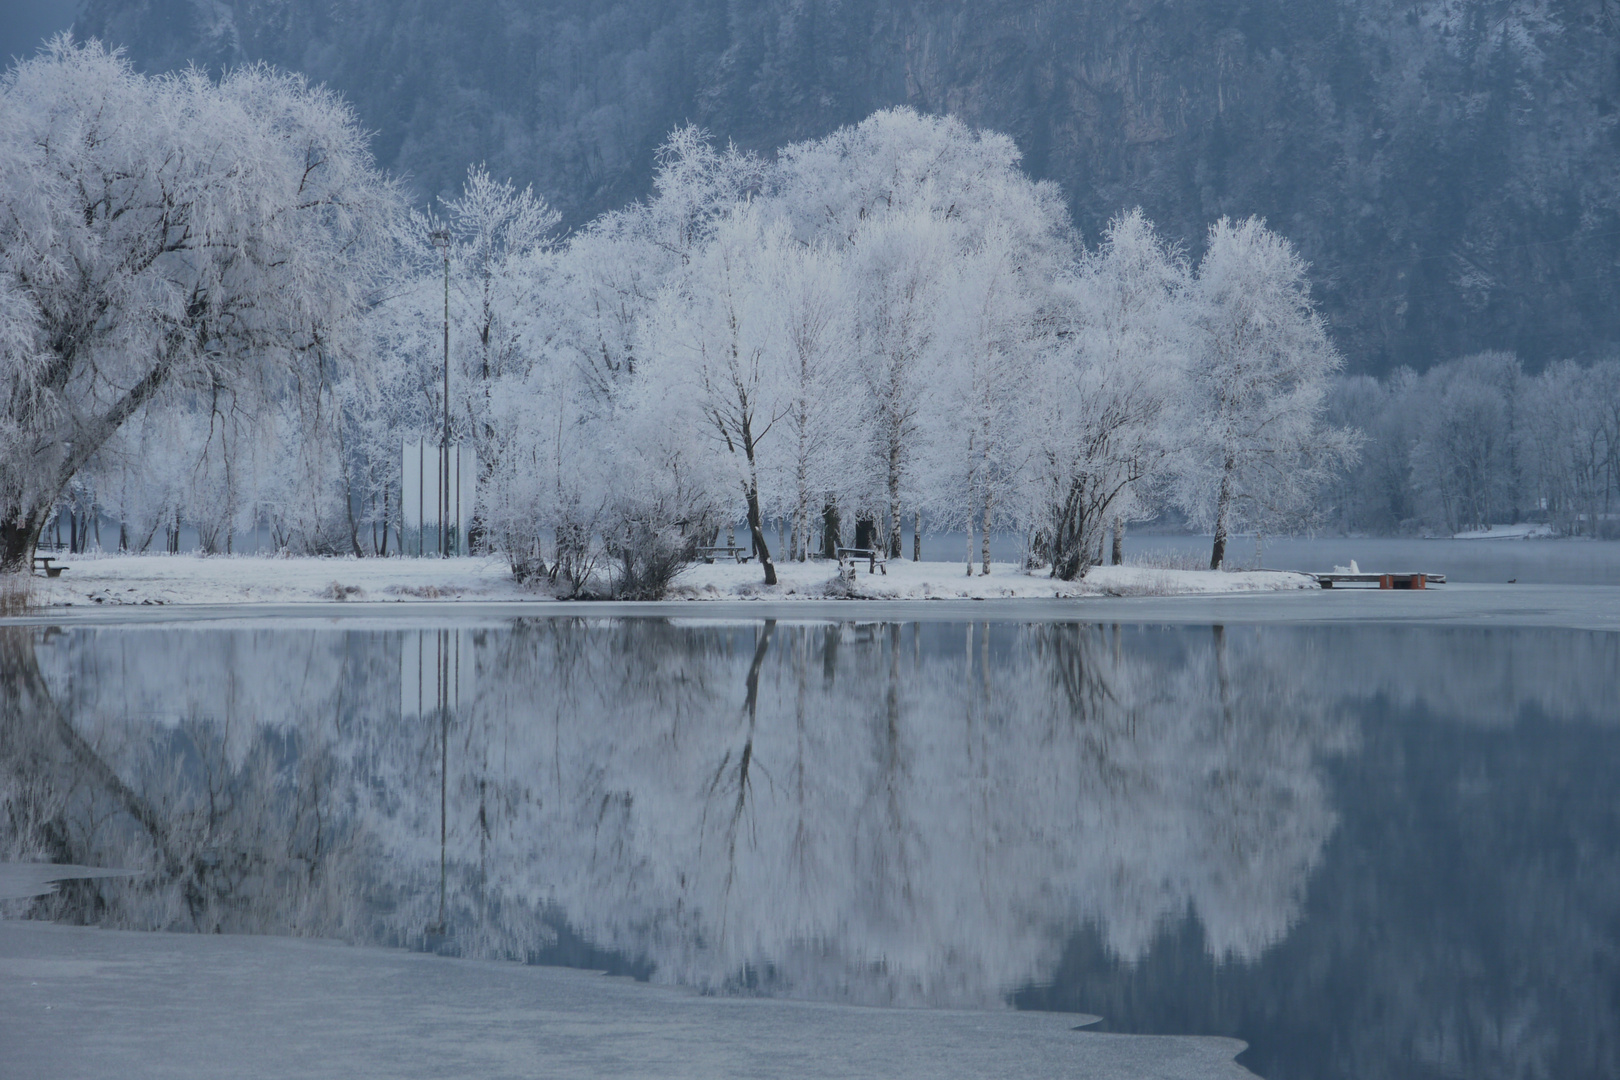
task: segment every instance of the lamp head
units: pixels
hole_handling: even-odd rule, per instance
[[[433,246],[442,251],[447,250],[450,245],[450,234],[448,230],[444,229],[439,229],[431,232],[430,237]]]

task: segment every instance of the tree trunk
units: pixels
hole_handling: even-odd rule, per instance
[[[970,512],[967,518],[966,531],[967,536],[965,558],[966,576],[973,577],[974,522],[970,504]]]
[[[891,441],[889,452],[887,487],[889,503],[888,533],[885,546],[887,557],[899,558],[901,551],[901,514],[899,502],[900,468],[900,444],[897,439]]]
[[[912,562],[920,562],[920,540],[922,525],[922,512],[917,510],[915,517],[913,540],[913,551]]]
[[[15,573],[25,573],[32,571],[32,561],[38,542],[41,524],[37,518],[27,518],[20,521],[15,520],[0,522],[0,571]]]
[[[822,514],[823,526],[821,550],[824,557],[829,559],[836,558],[836,549],[839,545],[841,529],[841,519],[836,503],[829,501],[824,505]]]
[[[765,538],[756,487],[751,482],[746,489],[748,523],[753,544],[764,573],[764,585],[777,585],[777,577],[774,566]]]
[[[1121,517],[1116,516],[1114,520],[1112,544],[1112,565],[1123,565],[1123,543],[1124,525]]]
[[[1087,550],[1082,482],[1080,478],[1071,478],[1064,500],[1055,509],[1051,541],[1052,577],[1066,581],[1076,580],[1086,571],[1089,554]]]
[[[992,506],[992,496],[987,487],[985,493],[983,507],[983,517],[981,539],[982,574],[987,577],[991,571],[990,539]]]
[[[359,541],[358,520],[355,514],[354,501],[350,472],[345,467],[343,477],[345,500],[345,506],[352,552],[357,559],[364,557],[364,552]],[[229,525],[227,525],[227,536],[229,533]]]
[[[1210,570],[1219,570],[1223,564],[1228,535],[1231,494],[1230,472],[1233,466],[1232,460],[1228,458],[1223,473],[1218,498]]]
[[[742,432],[744,448],[748,464],[749,472],[745,488],[748,522],[753,544],[764,573],[764,584],[770,586],[777,585],[777,575],[765,538],[758,496],[757,471],[754,442],[750,427],[745,421]]]

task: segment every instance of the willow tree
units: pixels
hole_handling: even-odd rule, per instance
[[[399,202],[395,188],[376,171],[352,111],[332,93],[258,65],[214,80],[200,70],[149,78],[97,43],[77,44],[65,34],[0,78],[0,549],[0,567],[28,567],[42,527],[71,481],[131,418],[183,395],[255,390],[270,395],[316,381],[345,350],[345,335],[375,282]]]

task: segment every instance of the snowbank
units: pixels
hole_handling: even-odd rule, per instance
[[[59,579],[32,578],[35,602],[44,606],[279,603],[361,601],[531,600],[540,598],[516,585],[504,558],[417,559],[291,558],[258,556],[144,555],[78,555],[60,557],[67,570]]]
[[[992,563],[992,574],[968,576],[962,563],[897,561],[889,563],[886,572],[873,573],[860,564],[852,581],[840,578],[834,565],[823,560],[804,563],[777,564],[779,584],[773,588],[761,584],[762,573],[755,564],[699,564],[680,574],[671,592],[672,599],[711,600],[747,598],[770,599],[978,599],[1196,595],[1316,589],[1316,581],[1310,575],[1275,571],[1232,572],[1171,570],[1124,566],[1093,567],[1081,581],[1065,582],[1040,574],[1025,574],[1014,563]]]
[[[290,558],[251,556],[148,555],[77,555],[62,558],[69,568],[60,579],[32,578],[35,604],[54,607],[190,604],[508,601],[554,602],[549,593],[519,587],[500,558],[418,559]],[[779,585],[766,588],[758,564],[696,564],[679,575],[671,591],[670,600],[805,599],[980,599],[1198,595],[1277,591],[1317,587],[1308,575],[1269,571],[1227,573],[1126,567],[1095,567],[1079,582],[1065,582],[1021,572],[1015,563],[993,563],[990,576],[967,576],[961,563],[896,561],[875,575],[861,566],[852,581],[840,578],[835,564],[821,561],[778,564]]]
[[[1547,524],[1527,524],[1514,525],[1502,524],[1493,525],[1489,530],[1464,531],[1453,535],[1453,539],[1462,540],[1518,540],[1556,537],[1556,532]]]

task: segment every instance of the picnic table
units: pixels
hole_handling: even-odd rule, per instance
[[[841,569],[853,572],[855,563],[863,560],[868,562],[870,574],[880,571],[886,576],[886,555],[875,549],[866,548],[838,547],[835,552]]]
[[[36,555],[33,558],[33,569],[43,571],[48,578],[57,578],[69,567],[52,565],[57,560],[53,557]]]
[[[717,557],[733,558],[738,564],[747,563],[752,557],[752,548],[738,545],[716,545],[714,546],[701,546],[696,549],[697,553],[705,563],[714,563]]]

